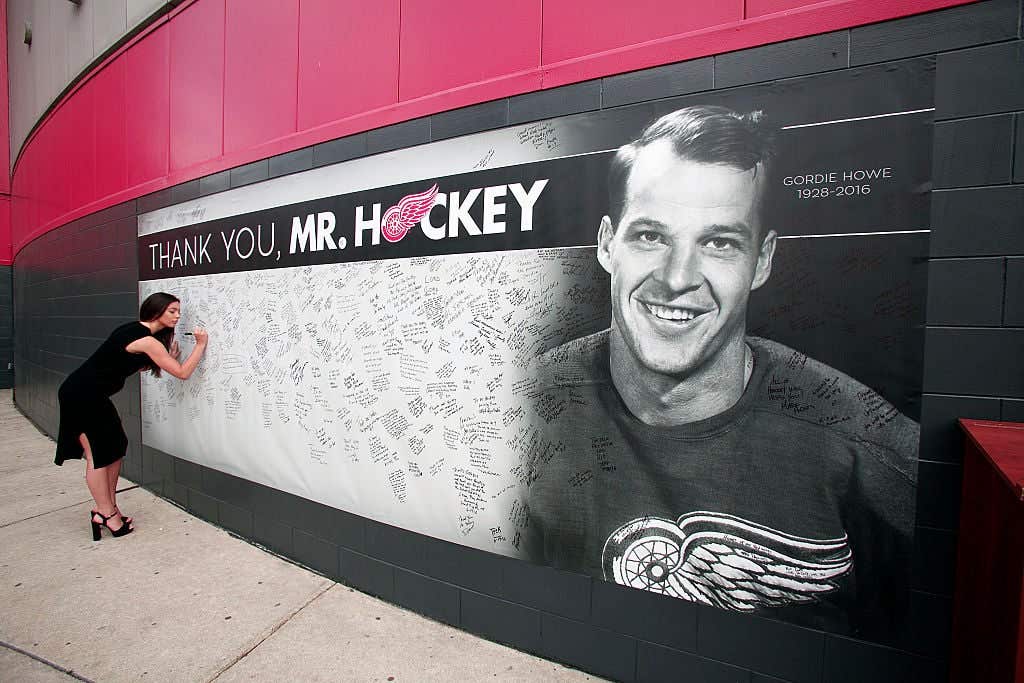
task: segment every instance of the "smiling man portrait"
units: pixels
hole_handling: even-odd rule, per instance
[[[767,209],[772,189],[773,134],[758,112],[743,114],[717,106],[693,106],[664,115],[616,153],[609,172],[609,211],[598,227],[597,259],[610,276],[611,329],[557,346],[537,359],[539,421],[549,447],[527,472],[531,526],[523,548],[536,561],[637,588],[720,608],[765,615],[817,628],[879,640],[895,639],[905,613],[914,515],[918,426],[874,391],[849,376],[780,343],[746,334],[748,300],[771,276],[781,220]]]

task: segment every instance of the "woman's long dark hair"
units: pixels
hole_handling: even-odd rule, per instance
[[[173,303],[180,303],[179,299],[168,293],[158,292],[147,297],[140,306],[139,319],[143,322],[151,322],[161,317],[169,306]],[[174,334],[174,328],[164,328],[152,335],[169,351]],[[148,370],[156,377],[160,377],[162,370],[150,359],[143,369]]]

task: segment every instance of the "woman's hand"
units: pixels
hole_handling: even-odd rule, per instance
[[[180,358],[180,348],[178,343],[175,339],[171,344],[169,350],[170,355],[176,360]]]
[[[194,328],[193,333],[196,343],[199,344],[206,345],[208,342],[208,335],[207,331],[203,328],[198,326]]]

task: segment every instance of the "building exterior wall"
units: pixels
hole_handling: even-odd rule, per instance
[[[133,30],[144,24],[153,14],[174,4],[160,0],[85,0],[81,3],[22,0],[8,0],[6,26],[12,39],[4,56],[10,55],[10,71],[13,77],[12,90],[19,95],[11,101],[11,129],[9,138],[13,150],[18,151],[37,121],[58,98],[60,94],[97,60],[120,42]],[[26,25],[31,26],[33,38],[31,46],[25,45],[23,40]]]
[[[94,57],[127,32],[130,18],[141,16],[152,3],[98,2],[26,2],[12,2],[8,17],[11,88],[13,180],[12,233],[14,253],[41,233],[111,205],[281,153],[399,122],[408,122],[409,132],[425,126],[428,115],[523,93],[547,91],[553,99],[595,89],[595,78],[825,32],[834,36],[780,46],[779,62],[806,69],[798,56],[813,44],[820,68],[840,68],[850,56],[836,47],[850,27],[957,4],[965,0],[918,0],[898,4],[869,0],[701,3],[645,2],[630,8],[630,21],[623,23],[621,3],[525,0],[507,4],[397,0],[369,4],[293,0],[255,3],[248,0],[202,0],[160,4],[152,22],[103,59],[37,124],[58,90],[76,76],[91,35]],[[36,12],[33,46],[18,40]],[[725,79],[756,76],[736,72]],[[552,89],[571,85],[562,95]]]
[[[621,680],[678,680],[681,671],[701,672],[707,680],[860,681],[944,681],[949,643],[962,448],[955,417],[1024,420],[1024,231],[1024,52],[1020,0],[989,0],[941,11],[627,73],[486,102],[254,158],[265,145],[231,158],[247,161],[201,177],[166,173],[174,184],[62,224],[60,214],[42,215],[24,225],[55,228],[34,239],[32,226],[17,234],[14,271],[16,395],[17,405],[51,435],[56,429],[56,386],[88,354],[116,320],[133,318],[137,306],[136,215],[191,198],[337,161],[511,124],[651,99],[925,55],[936,55],[936,112],[931,250],[925,348],[913,604],[917,639],[903,652],[769,620],[745,617],[650,596],[599,581],[466,548],[362,518],[169,456],[140,445],[138,382],[132,382],[117,399],[131,442],[125,474],[196,514],[348,584],[472,632]],[[172,64],[169,88],[174,92],[174,32],[161,38],[162,27],[146,40],[168,41]],[[216,145],[249,133],[220,131]],[[35,171],[59,172],[40,156]],[[138,148],[124,147],[125,173]],[[129,83],[130,59],[114,82]],[[207,11],[213,3],[199,3],[187,11]]]

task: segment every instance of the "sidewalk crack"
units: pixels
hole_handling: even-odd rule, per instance
[[[329,584],[315,594],[303,604],[285,617],[272,627],[270,631],[251,647],[244,651],[216,673],[212,678],[208,679],[207,683],[213,683],[226,672],[242,660],[280,630],[283,626],[291,620],[299,613],[324,594],[338,584],[335,582],[329,582]]]
[[[77,680],[87,683],[94,683],[89,679],[84,677],[70,669],[68,669],[48,660],[29,651],[1,640],[0,641],[0,646],[23,655],[63,673]]]

